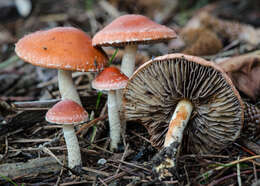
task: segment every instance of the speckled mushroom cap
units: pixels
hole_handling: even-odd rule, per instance
[[[108,60],[104,52],[103,51],[93,47],[91,39],[87,34],[80,30],[72,27],[57,27],[52,29],[42,31],[38,31],[27,35],[20,39],[16,44],[15,51],[17,55],[25,61],[35,65],[43,67],[59,69],[75,71],[96,71],[104,68]]]
[[[92,82],[92,87],[99,90],[108,90],[106,91],[113,90],[121,89],[125,88],[126,85],[128,80],[128,77],[121,72],[120,70],[115,67],[111,66],[104,69]]]
[[[165,26],[156,23],[144,16],[132,14],[133,15],[124,15],[119,17],[109,24],[96,34],[93,38],[93,42],[92,42],[94,46],[122,46],[130,44],[146,44],[158,42],[176,38],[176,34],[175,31]]]
[[[152,145],[158,148],[162,147],[169,124],[171,118],[178,102],[183,99],[187,99],[191,101],[194,107],[184,135],[184,140],[188,142],[192,152],[202,153],[217,152],[229,145],[239,136],[243,123],[244,117],[243,104],[239,95],[228,76],[216,65],[201,58],[182,54],[168,54],[151,60],[139,67],[129,80],[124,92],[123,97],[124,101],[126,118],[130,120],[140,120],[147,129],[151,137],[151,141]]]
[[[88,114],[82,106],[81,106],[77,103],[71,100],[65,99],[67,100],[63,100],[57,103],[46,113],[46,118],[45,116],[46,121],[47,121],[54,124],[78,124],[86,122],[88,119]]]

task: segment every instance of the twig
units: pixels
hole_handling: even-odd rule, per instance
[[[61,168],[61,166],[57,163],[56,159],[55,161],[52,157],[46,157],[44,158],[39,158],[31,160],[25,163],[9,163],[0,165],[0,175],[6,176],[12,179],[16,177],[21,177],[33,174],[50,173],[56,172],[60,170]],[[59,158],[60,159],[62,159],[61,155]]]
[[[253,156],[244,158],[239,160],[236,160],[232,162],[219,166],[204,173],[196,177],[196,180],[203,178],[204,180],[204,177],[208,177],[207,178],[213,174],[215,170],[216,171],[221,170],[221,169],[232,166],[238,163],[245,162],[243,161],[248,161],[254,159],[260,158],[260,155],[256,155],[258,156]]]
[[[100,177],[98,179],[103,185],[108,186]]]
[[[57,181],[56,180],[55,186],[59,186],[59,185],[61,178],[61,177],[63,173],[64,168],[62,167],[59,175]]]
[[[148,139],[133,131],[130,132],[135,135],[149,143],[151,143],[149,139],[148,141]]]
[[[124,161],[126,155],[128,150],[129,144],[127,144],[125,148],[124,152],[121,158],[121,161]],[[120,162],[118,166],[118,169],[116,170],[116,174],[118,174],[122,163]]]
[[[76,132],[76,135],[78,135],[87,128],[88,128],[94,125],[99,121],[107,118],[107,113],[106,115],[96,118],[87,123],[83,124],[80,129]]]
[[[237,173],[233,173],[233,174],[223,177],[219,178],[221,179],[215,180],[211,183],[210,182],[209,186],[213,186],[218,185],[223,181],[232,177],[237,176]],[[248,170],[241,172],[241,174],[249,174],[253,172],[252,170]],[[255,170],[258,171],[260,171],[260,169]]]
[[[241,164],[237,163],[237,177],[238,185],[241,186],[242,186],[241,176],[240,171],[240,165]],[[238,157],[238,161],[240,159],[239,155]]]
[[[119,160],[110,160],[108,161],[120,162],[124,164],[132,166],[136,168],[144,170],[150,173],[152,173],[152,171],[146,168],[140,166],[132,163]]]
[[[95,173],[99,175],[107,176],[107,177],[111,175],[112,174],[107,173],[107,172],[94,169],[87,167],[82,167],[83,170],[86,171]]]

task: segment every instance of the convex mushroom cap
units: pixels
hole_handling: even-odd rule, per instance
[[[52,29],[40,31],[35,32],[27,35],[20,39],[16,44],[15,50],[18,56],[25,61],[35,65],[43,67],[74,71],[97,71],[104,68],[107,62],[107,57],[102,51],[92,47],[92,42],[90,37],[82,31],[78,29],[71,27],[57,27]]]
[[[106,67],[92,82],[92,87],[99,90],[108,90],[106,91],[113,90],[122,89],[126,86],[128,79],[128,77],[123,74],[120,70],[115,67]]]
[[[93,46],[123,46],[131,44],[145,44],[163,41],[175,38],[177,37],[175,31],[165,26],[156,23],[145,16],[132,14],[133,15],[123,15],[116,19],[96,34],[93,38]]]
[[[88,119],[88,114],[82,106],[71,100],[62,100],[56,104],[47,112],[46,117],[46,121],[47,121],[54,124],[64,124],[62,125],[71,124],[78,124],[86,122]]]
[[[231,144],[240,134],[244,118],[243,104],[238,92],[233,85],[231,81],[221,68],[211,62],[206,61],[201,58],[182,54],[170,54],[164,56],[158,57],[142,65],[133,75],[129,80],[124,92],[125,116],[130,120],[140,120],[148,130],[151,136],[151,141],[152,145],[158,148],[162,148],[169,125],[177,103],[181,100],[187,100],[191,103],[193,108],[190,119],[185,130],[184,138],[188,139],[190,150],[194,152],[207,153],[219,151]]]

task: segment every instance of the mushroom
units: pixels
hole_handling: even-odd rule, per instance
[[[121,66],[121,70],[125,75],[129,77],[133,74],[135,65],[135,57],[138,44],[144,44],[155,43],[165,41],[171,39],[176,38],[176,34],[175,31],[165,26],[156,23],[144,16],[132,14],[133,15],[124,15],[119,17],[112,22],[96,34],[95,35],[92,42],[93,46],[125,46],[125,50]]]
[[[154,169],[161,179],[171,175],[172,171],[176,168],[176,159],[184,136],[188,143],[189,150],[195,153],[203,153],[218,152],[229,145],[239,137],[244,118],[243,103],[238,92],[227,75],[216,65],[201,58],[182,54],[170,54],[161,56],[147,62],[138,68],[129,80],[123,94],[123,100],[125,108],[125,115],[128,120],[139,120],[147,129],[151,136],[150,140],[152,145],[161,150],[154,158]]]
[[[69,99],[74,101],[81,105],[82,105],[78,94],[72,80],[72,71],[97,71],[103,69],[108,60],[106,56],[102,51],[92,47],[92,42],[90,37],[82,31],[78,29],[71,27],[57,27],[44,31],[38,31],[27,35],[20,39],[16,44],[15,50],[17,55],[25,61],[38,66],[50,68],[54,68],[58,69],[58,79],[60,92],[63,99]]]
[[[81,167],[82,165],[80,150],[80,149],[77,137],[74,130],[74,125],[83,123],[87,121],[88,119],[88,114],[82,106],[81,106],[77,103],[71,100],[65,99],[57,103],[47,112],[45,120],[51,123],[62,125],[65,140],[67,148],[68,154],[68,167],[70,168],[74,168]]]
[[[108,91],[108,113],[110,129],[110,138],[111,140],[110,145],[110,149],[115,151],[118,147],[118,143],[120,142],[120,136],[121,130],[120,119],[117,104],[116,94],[116,90],[125,88],[128,79],[129,78],[122,73],[121,74],[120,70],[115,67],[111,66],[104,69],[92,82],[92,87],[99,90],[104,90]]]
[[[112,22],[96,34],[93,38],[92,42],[93,46],[118,46],[116,47],[125,46],[121,67],[121,71],[129,78],[133,73],[135,68],[135,59],[137,48],[139,44],[144,44],[155,43],[164,41],[178,37],[175,32],[175,31],[165,26],[156,23],[151,20],[145,16],[132,14],[127,14],[129,15],[124,15],[119,17]],[[120,111],[122,111],[122,91],[117,91],[117,103]],[[125,123],[125,119],[122,114],[121,117],[122,123]]]

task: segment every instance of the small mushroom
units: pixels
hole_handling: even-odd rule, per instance
[[[93,38],[92,42],[93,46],[118,46],[116,47],[125,46],[121,67],[121,71],[128,77],[132,75],[135,69],[135,61],[137,49],[138,45],[145,44],[156,43],[169,40],[177,37],[175,31],[165,26],[156,23],[151,20],[145,16],[132,14],[127,14],[129,15],[124,15],[119,17],[112,22],[96,34]],[[122,91],[117,91],[117,103],[120,111],[122,111]],[[121,116],[122,123],[126,121],[121,114]]]
[[[244,118],[243,103],[239,94],[226,74],[221,68],[216,65],[201,58],[182,54],[170,54],[161,56],[147,62],[137,69],[129,80],[124,92],[123,97],[125,108],[125,115],[128,120],[139,120],[147,129],[151,136],[150,140],[153,146],[161,150],[154,159],[154,169],[161,179],[172,175],[176,165],[176,159],[184,136],[188,143],[189,150],[195,153],[207,153],[218,152],[229,145],[239,137]]]
[[[88,119],[88,114],[82,106],[75,102],[74,101],[65,99],[55,104],[47,113],[45,119],[50,123],[62,125],[65,140],[67,148],[68,154],[68,167],[71,168],[75,168],[80,167],[82,166],[82,162],[81,158],[80,149],[77,137],[74,130],[74,125],[86,122]]]
[[[63,99],[70,99],[82,105],[80,99],[73,82],[72,77],[72,71],[80,71],[84,72],[91,71],[98,71],[104,68],[108,60],[106,56],[102,51],[92,47],[92,42],[90,37],[82,31],[78,29],[71,27],[57,27],[44,31],[38,31],[27,35],[20,39],[16,44],[15,50],[17,55],[25,61],[38,66],[58,69],[58,79],[60,92]]]
[[[120,119],[118,110],[116,94],[116,90],[125,88],[128,79],[129,78],[122,73],[121,74],[120,70],[115,67],[106,67],[92,82],[92,87],[98,90],[104,90],[108,91],[108,113],[110,129],[110,140],[111,138],[110,146],[110,150],[114,150],[118,149],[118,144],[120,141],[120,136],[121,130]]]

